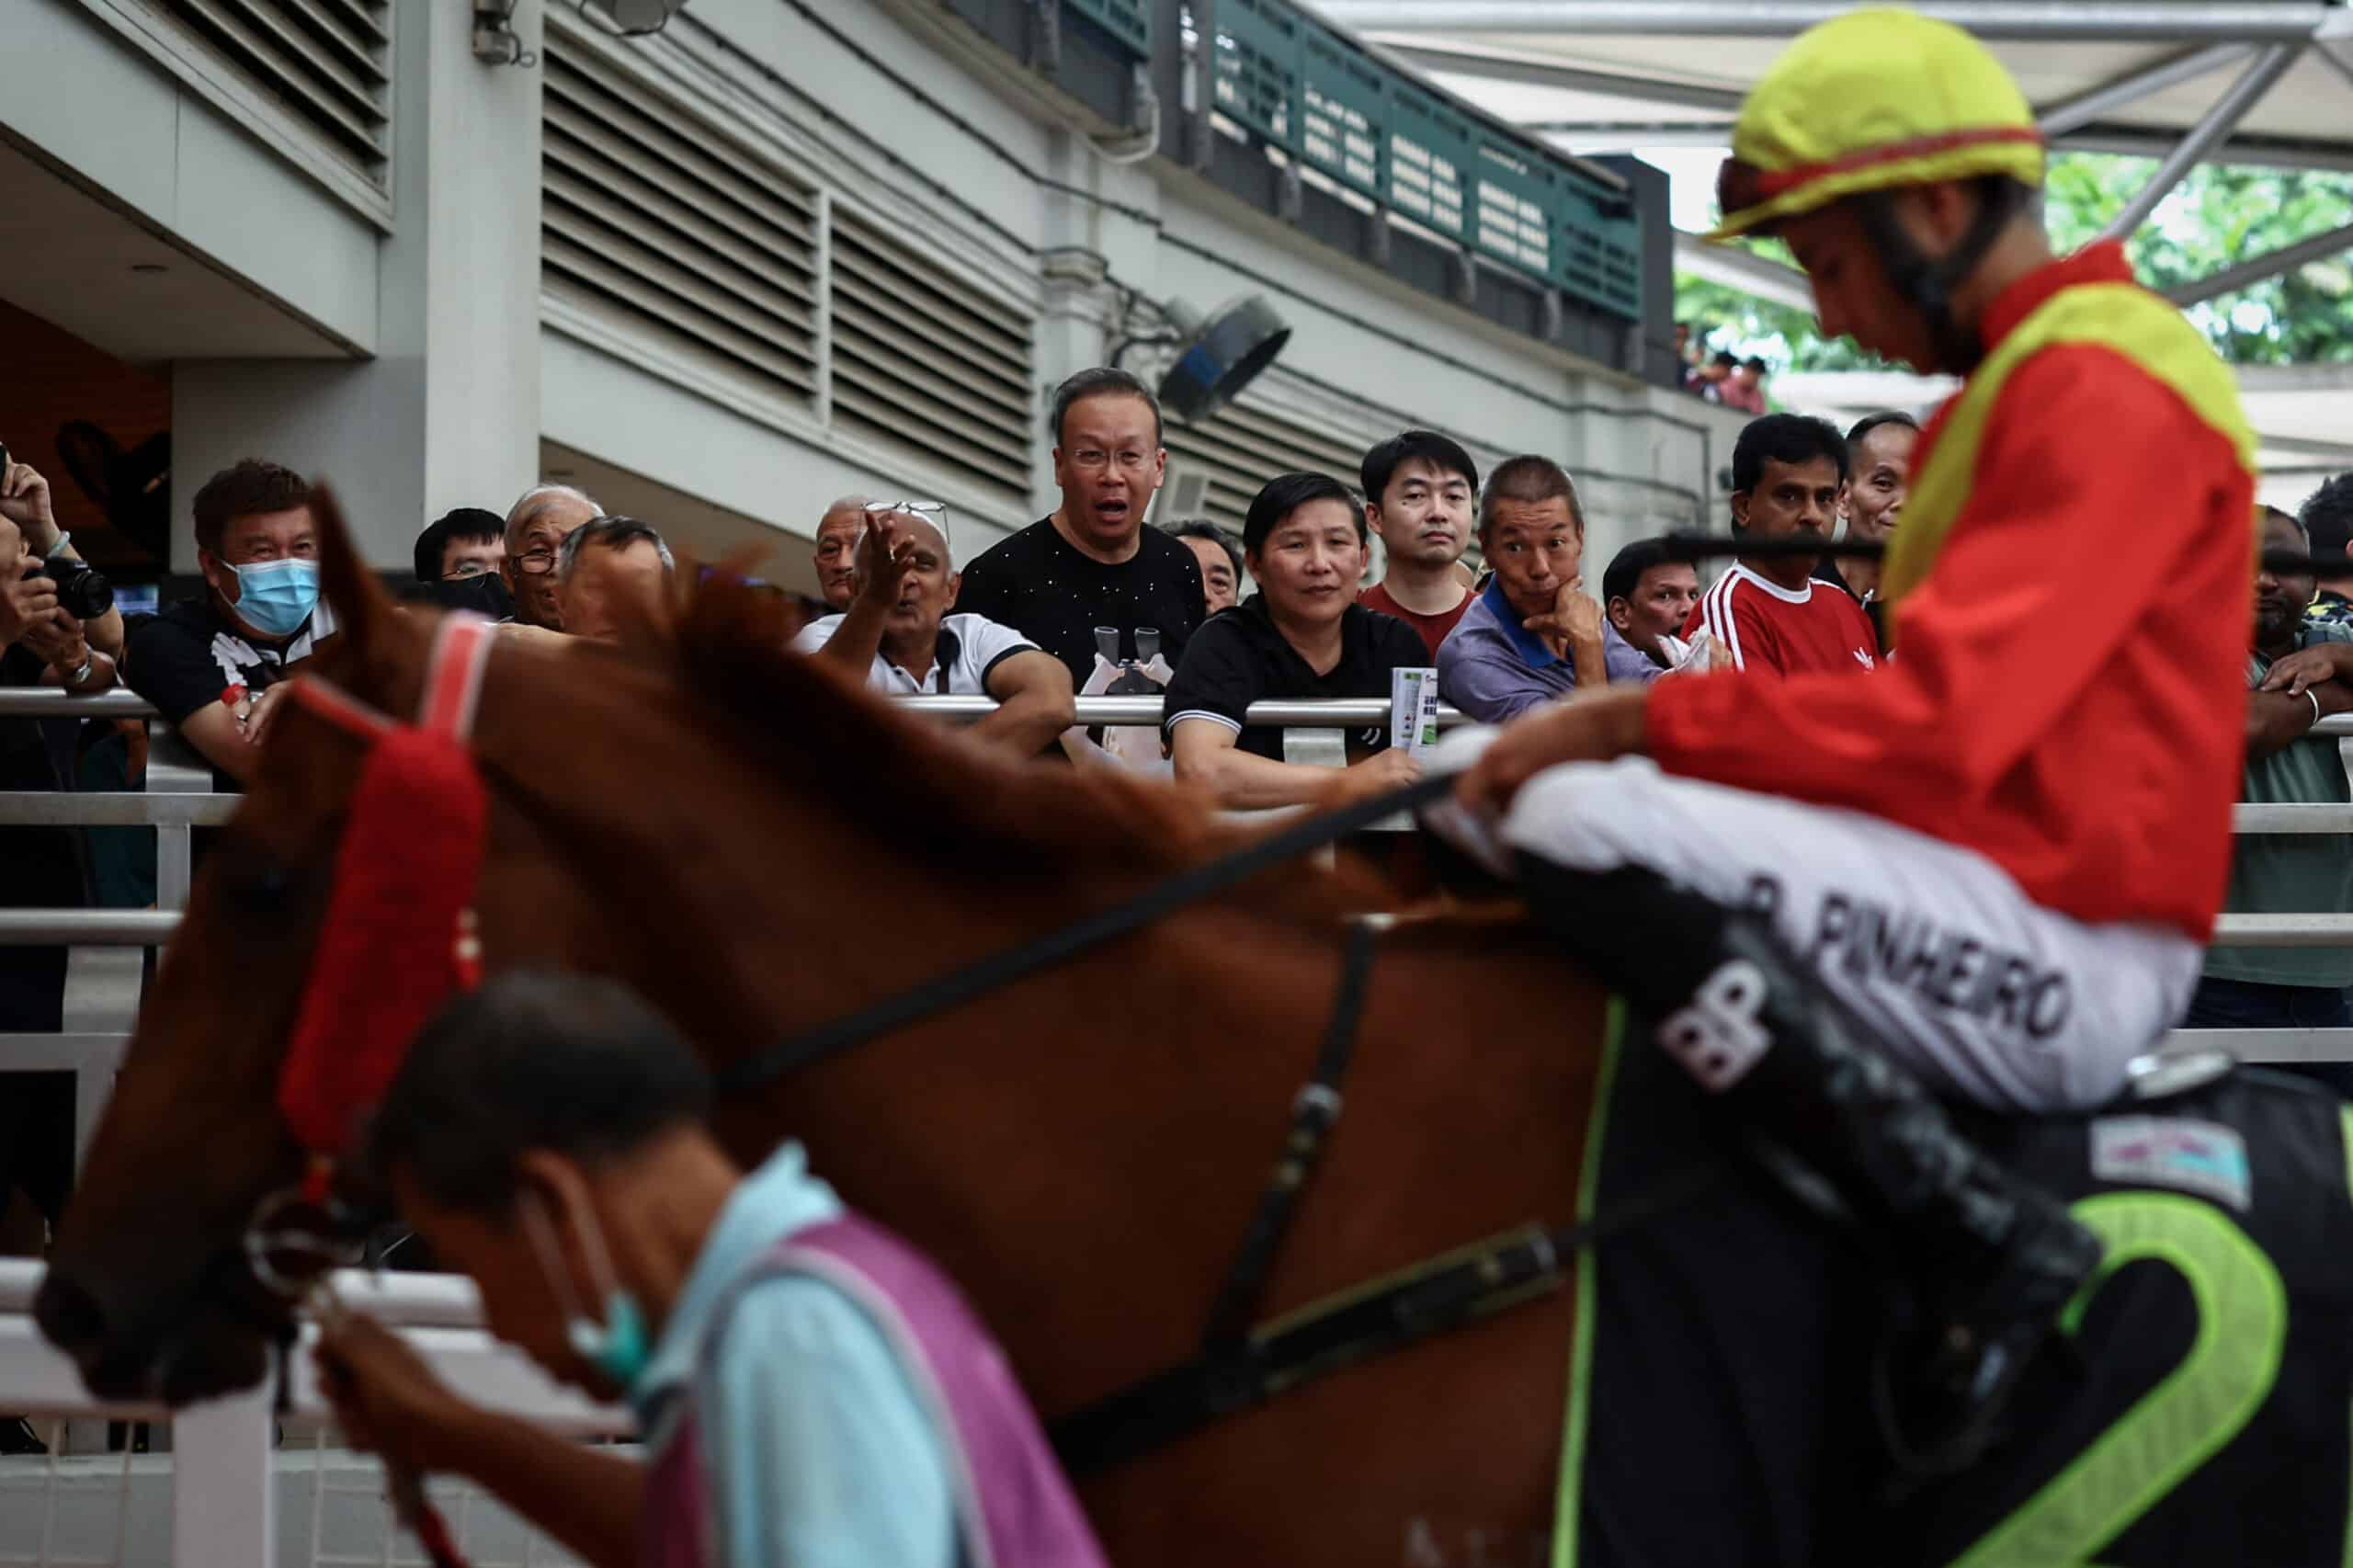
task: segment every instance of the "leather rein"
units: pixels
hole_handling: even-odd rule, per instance
[[[1296,1212],[1337,1123],[1379,937],[1394,917],[1368,914],[1344,923],[1335,996],[1314,1065],[1293,1097],[1290,1119],[1266,1185],[1212,1301],[1197,1354],[1047,1424],[1062,1461],[1075,1473],[1131,1460],[1311,1380],[1560,1289],[1577,1250],[1641,1223],[1689,1197],[1707,1178],[1672,1184],[1607,1216],[1557,1228],[1536,1221],[1422,1262],[1374,1283],[1260,1323],[1266,1294]],[[1029,941],[1016,944],[715,1070],[722,1091],[751,1091],[871,1040],[914,1026],[1071,960],[1295,858],[1439,798],[1452,780],[1438,775],[1295,824]],[[301,1186],[266,1196],[249,1223],[242,1250],[256,1278],[284,1300],[299,1300],[310,1280],[276,1261],[291,1255],[310,1265],[355,1262],[344,1241],[363,1218],[334,1193],[336,1160],[400,1065],[413,1026],[390,1047],[372,1035],[357,1061],[322,1061],[324,1033],[299,1035],[280,1076],[279,1099],[295,1127],[312,1157]],[[375,746],[397,734],[420,733],[471,758],[470,730],[495,629],[474,616],[444,616],[430,655],[417,724],[406,727],[313,675],[298,677],[291,696],[309,710]],[[482,957],[468,897],[447,932],[449,984],[424,1000],[415,1020],[479,976]],[[303,1013],[347,1008],[348,997],[324,995],[315,961]]]

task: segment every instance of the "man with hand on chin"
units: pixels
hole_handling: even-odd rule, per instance
[[[1583,590],[1584,520],[1572,481],[1557,463],[1537,454],[1509,458],[1494,471],[1480,506],[1478,538],[1494,576],[1437,652],[1441,698],[1478,721],[1496,724],[1576,688],[1597,688],[1607,681],[1605,618],[1599,604]]]
[[[216,789],[235,790],[249,777],[290,669],[335,630],[331,609],[320,600],[316,529],[310,507],[310,488],[302,476],[274,463],[248,459],[214,475],[195,495],[193,509],[199,563],[207,587],[203,597],[173,604],[135,629],[128,639],[124,681],[153,705],[214,767]]]

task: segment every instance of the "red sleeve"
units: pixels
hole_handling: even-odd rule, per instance
[[[2234,552],[2242,584],[2252,547],[2244,537],[2211,538],[2220,486],[2245,483],[2229,443],[2144,370],[2105,348],[2070,345],[2043,349],[2014,371],[1987,423],[1972,490],[1928,578],[1903,605],[1893,663],[1866,678],[1817,672],[1768,681],[1723,673],[1654,686],[1647,709],[1647,746],[1665,768],[1680,774],[1908,820],[1921,798],[1975,798],[2045,740],[2131,640],[2138,656],[2163,665],[2169,650],[2144,624],[2170,579],[2195,565],[2201,580],[2211,576],[2217,549]],[[2097,434],[2082,425],[2097,410]]]

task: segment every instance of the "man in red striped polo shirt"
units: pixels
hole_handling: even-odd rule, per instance
[[[1734,667],[1785,676],[1805,671],[1844,674],[1876,667],[1877,634],[1853,597],[1814,580],[1818,556],[1743,557],[1702,596],[1682,632],[1687,642],[1704,631],[1729,652]],[[1836,428],[1823,420],[1791,415],[1768,415],[1745,426],[1733,450],[1733,527],[1742,540],[1829,539],[1847,478],[1847,449]]]

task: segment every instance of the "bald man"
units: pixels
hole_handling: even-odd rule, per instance
[[[997,699],[999,708],[965,733],[1022,757],[1037,756],[1074,722],[1073,687],[1066,666],[1010,629],[979,615],[949,613],[961,586],[945,534],[932,520],[913,512],[864,511],[854,556],[855,588],[845,613],[815,620],[794,640],[795,650],[834,662],[875,690],[896,695],[985,695]]]
[[[865,528],[865,509],[872,504],[869,497],[851,495],[837,500],[827,508],[817,528],[813,562],[824,601],[836,612],[847,612],[855,596],[855,562],[858,537]]]

